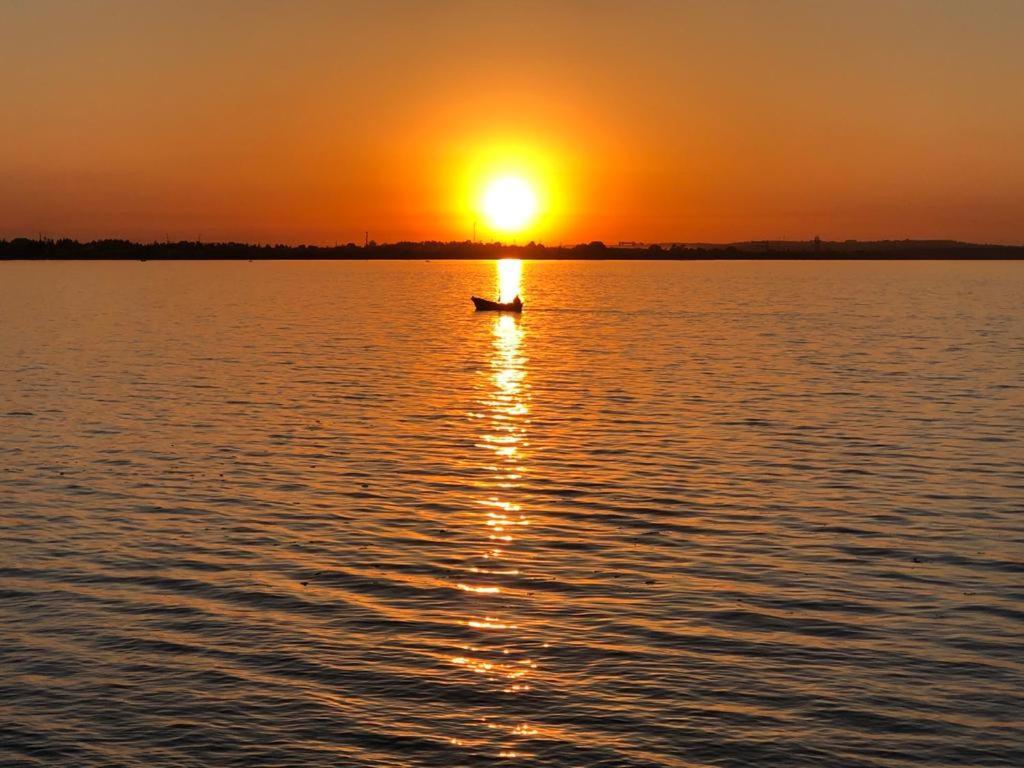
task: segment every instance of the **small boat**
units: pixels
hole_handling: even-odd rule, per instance
[[[477,311],[500,311],[521,313],[523,308],[523,303],[518,295],[510,302],[498,302],[473,296],[471,297]]]

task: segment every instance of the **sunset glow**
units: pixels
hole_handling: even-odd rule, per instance
[[[1024,111],[1019,98],[1023,5],[922,2],[859,4],[824,3],[745,4],[742,14],[728,4],[650,3],[628,11],[612,3],[486,3],[374,4],[259,4],[259,12],[227,12],[215,5],[111,1],[117,12],[97,13],[65,0],[58,11],[40,3],[7,3],[0,40],[14,66],[0,73],[10,119],[0,129],[0,237],[34,236],[302,243],[388,242],[471,238],[546,242],[712,242],[793,238],[944,238],[1013,243],[1023,242],[1024,155],[1018,150]],[[486,188],[504,177],[520,178],[532,191],[536,206],[505,206],[492,217],[483,208]],[[184,35],[191,36],[189,57],[180,55]]]

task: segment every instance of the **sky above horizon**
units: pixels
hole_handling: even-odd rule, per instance
[[[28,236],[316,243],[411,240],[456,239],[499,237],[479,215],[482,184],[505,173],[525,177],[538,193],[537,217],[517,238],[554,244],[587,241],[701,242],[757,239],[938,238],[1021,244],[1024,235],[1024,2],[933,0],[833,2],[405,2],[92,2],[7,0],[0,5],[0,110],[0,238]]]

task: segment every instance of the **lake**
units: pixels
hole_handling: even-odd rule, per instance
[[[0,764],[7,766],[815,766],[1021,766],[1024,752],[1024,263],[966,262],[432,262],[0,263]],[[469,297],[521,294],[523,316],[474,313]]]

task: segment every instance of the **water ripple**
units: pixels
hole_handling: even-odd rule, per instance
[[[501,272],[528,305],[521,318],[473,313],[468,295],[498,291],[493,263],[269,263],[3,264],[0,288],[0,764],[16,766],[483,766],[499,761],[521,766],[1018,766],[1023,764],[1024,507],[1023,272],[1015,263],[537,263]],[[393,309],[410,294],[423,298],[416,313]]]

